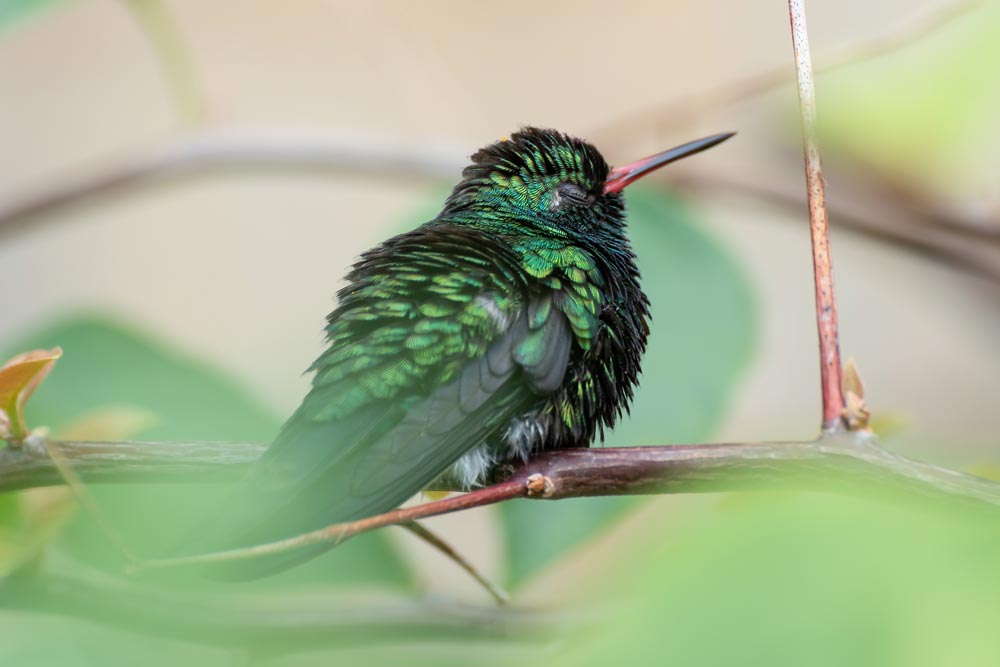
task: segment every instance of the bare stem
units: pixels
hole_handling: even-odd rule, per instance
[[[577,480],[575,495],[619,495],[625,493],[729,492],[749,485],[758,488],[799,487],[804,470],[832,484],[862,477],[881,487],[877,480],[909,480],[908,487],[930,495],[964,497],[982,504],[1000,506],[1000,484],[897,456],[877,447],[866,433],[826,436],[814,442],[779,442],[669,445],[625,448],[574,449],[538,455],[510,478],[525,477],[556,465],[564,476],[566,466],[586,463],[580,474],[585,476],[605,469],[634,480],[656,478],[662,484],[645,489],[632,482],[622,487],[619,479]],[[55,441],[61,453],[84,483],[211,482],[238,479],[267,447],[260,443],[151,442],[120,441]],[[61,475],[43,448],[29,440],[20,448],[0,448],[0,492],[63,484]],[[466,495],[437,502],[453,503]],[[845,468],[844,461],[854,462]]]
[[[798,86],[803,135],[807,191],[813,259],[821,370],[823,430],[828,432],[842,428],[843,400],[836,302],[834,293],[825,192],[818,141],[816,135],[816,104],[804,4],[804,0],[788,0]]]
[[[237,477],[264,452],[268,445],[257,443],[159,442],[111,441],[55,441],[60,453],[84,483],[147,482],[216,482]],[[30,437],[20,448],[0,447],[0,493],[29,488],[64,484],[63,476],[40,442]]]

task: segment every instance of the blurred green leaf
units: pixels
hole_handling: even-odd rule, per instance
[[[43,614],[13,613],[0,613],[0,664],[22,667],[132,667],[139,664],[145,667],[167,667],[205,665],[225,665],[234,662],[234,651],[171,640],[166,637],[152,637],[136,635],[84,621]]]
[[[996,567],[1000,538],[995,516],[974,515],[901,498],[897,504],[825,495],[777,494],[734,497],[699,523],[681,527],[652,519],[640,534],[618,544],[618,554],[592,582],[591,597],[599,608],[610,611],[603,623],[563,643],[568,649],[557,662],[568,665],[634,664],[816,666],[869,665],[881,667],[975,666],[1000,664],[1000,644],[995,633],[1000,621],[1000,569]]]
[[[15,494],[0,494],[0,578],[37,563],[46,549],[58,536],[73,513],[75,506],[67,490],[62,488],[43,488]]]
[[[992,150],[983,143],[995,136],[996,107],[1000,101],[1000,82],[996,64],[1000,58],[1000,4],[982,2],[975,10],[898,52],[822,75],[819,86],[820,104],[819,126],[826,148],[860,157],[863,161],[932,188],[941,188],[942,175],[968,180],[971,162],[989,169]],[[987,173],[984,183],[993,183]]]
[[[58,3],[63,0],[0,0],[0,32],[14,22]]]
[[[51,427],[55,432],[76,427],[97,415],[116,413],[149,414],[152,418],[136,422],[137,438],[168,441],[186,439],[242,441],[268,441],[277,431],[280,422],[238,383],[201,362],[174,351],[149,336],[106,319],[85,317],[65,321],[28,334],[10,346],[14,350],[31,349],[57,340],[65,355],[26,409],[32,423]],[[149,485],[91,486],[90,490],[114,526],[140,554],[152,556],[177,548],[196,523],[214,515],[214,508],[228,499],[227,489],[209,485]],[[359,585],[375,583],[406,587],[412,584],[408,570],[383,532],[362,536],[302,567],[270,579],[264,585],[275,586],[314,581],[335,581]],[[108,568],[120,566],[118,556],[85,516],[76,516],[58,543],[62,550],[86,562]]]
[[[755,324],[752,295],[738,265],[711,236],[699,229],[691,211],[678,198],[664,192],[637,188],[629,190],[627,198],[631,239],[637,252],[643,287],[652,302],[651,336],[643,364],[643,373],[631,414],[607,437],[606,446],[628,446],[696,442],[708,439],[721,419],[736,379],[747,363],[753,345]],[[640,499],[624,497],[575,499],[551,503],[523,500],[506,503],[500,507],[506,537],[509,584],[513,586],[603,529]]]
[[[12,350],[38,348],[38,341],[61,341],[64,355],[41,390],[25,409],[33,423],[48,426],[57,431],[109,406],[128,405],[147,411],[158,418],[138,435],[145,439],[264,440],[275,435],[278,424],[273,414],[255,401],[240,384],[208,366],[171,349],[147,335],[112,320],[95,317],[81,317],[60,322],[29,333],[9,346]]]

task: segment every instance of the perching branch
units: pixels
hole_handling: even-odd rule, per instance
[[[90,518],[112,546],[118,550],[128,563],[134,563],[138,561],[131,550],[108,519],[87,488],[80,479],[73,466],[64,456],[55,442],[42,442],[41,444],[63,482],[69,489],[78,504]]]
[[[27,227],[37,216],[55,211],[64,206],[83,202],[169,177],[189,177],[224,170],[302,170],[316,174],[331,172],[433,180],[454,179],[466,162],[461,150],[449,151],[427,146],[404,147],[332,134],[326,129],[292,128],[249,128],[237,130],[209,130],[173,138],[158,148],[142,150],[67,174],[53,182],[10,203],[0,204],[0,234],[10,233]]]
[[[56,441],[59,451],[84,483],[170,482],[217,481],[236,478],[266,450],[267,445],[252,443],[190,442],[138,442],[122,441],[100,442]],[[31,436],[18,448],[0,447],[0,493],[35,487],[63,484],[63,479],[57,467],[47,454],[43,443],[35,436]]]
[[[975,503],[1000,506],[1000,484],[894,455],[875,445],[870,434],[857,433],[823,437],[819,441],[762,443],[682,444],[644,447],[579,449],[541,454],[516,471],[510,479],[524,479],[536,473],[567,480],[567,469],[580,465],[583,476],[612,471],[616,479],[564,482],[557,493],[543,494],[544,499],[596,495],[730,491],[742,488],[800,487],[804,473],[810,473],[834,486],[881,478],[925,495],[965,498]],[[118,441],[108,442],[56,441],[59,450],[84,483],[215,482],[238,479],[268,446],[261,443],[147,442]],[[20,449],[0,448],[0,493],[35,487],[64,484],[58,470],[37,439],[28,439]],[[645,490],[644,483],[655,483],[655,490]]]
[[[505,481],[471,492],[325,528],[283,540],[241,549],[143,563],[143,569],[197,565],[263,556],[325,542],[337,543],[372,530],[519,498],[552,500],[590,496],[635,495],[765,489],[825,490],[875,494],[898,491],[941,500],[958,501],[966,505],[1000,509],[1000,483],[907,459],[880,448],[869,432],[829,433],[812,442],[711,444],[597,449],[573,449],[539,454],[511,474]]]
[[[554,500],[578,497],[703,492],[761,489],[773,490],[784,489],[843,491],[878,495],[894,491],[992,509],[1000,509],[1000,483],[907,459],[880,448],[869,432],[830,432],[813,442],[711,444],[597,449],[573,449],[543,453],[532,458],[503,482],[463,494],[317,530],[283,540],[240,549],[146,562],[144,568],[180,567],[259,557],[325,542],[339,543],[364,532],[458,511],[495,504],[517,498]]]

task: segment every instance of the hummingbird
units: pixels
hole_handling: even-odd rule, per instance
[[[540,451],[589,446],[627,412],[636,389],[649,330],[649,307],[626,230],[624,188],[660,167],[723,142],[734,133],[715,134],[613,169],[592,144],[554,130],[527,127],[476,152],[436,218],[367,250],[348,273],[335,310],[327,318],[325,349],[311,366],[311,389],[247,478],[253,511],[228,548],[272,541],[391,510],[429,486],[470,489],[490,482],[502,471]],[[316,546],[240,562],[232,578],[253,578],[281,571],[325,551],[330,545]]]

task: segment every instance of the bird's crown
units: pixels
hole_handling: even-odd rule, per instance
[[[566,208],[593,205],[603,194],[603,185],[609,173],[609,166],[598,150],[590,143],[555,130],[528,127],[481,149],[472,156],[472,162],[463,172],[463,179],[456,187],[446,203],[445,212],[467,210],[548,216]]]

